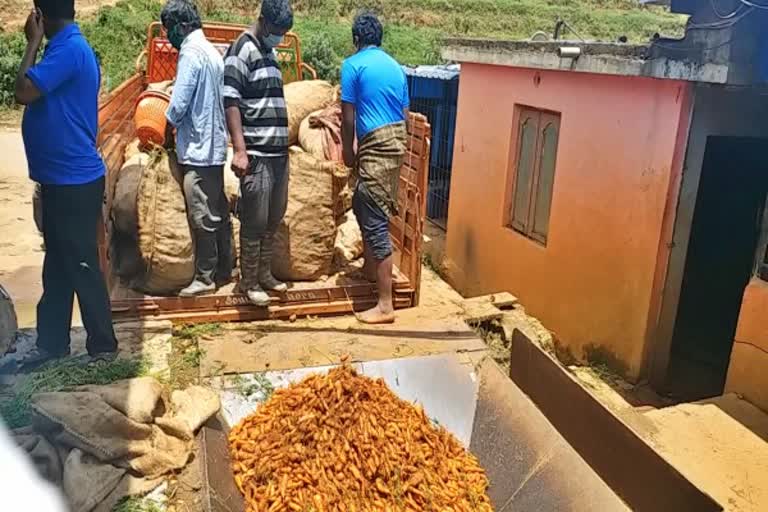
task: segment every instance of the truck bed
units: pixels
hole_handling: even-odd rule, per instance
[[[112,273],[109,252],[112,232],[110,214],[115,185],[124,160],[125,147],[135,138],[133,114],[137,98],[147,85],[146,75],[139,73],[124,83],[102,102],[99,113],[100,132],[99,145],[107,167],[107,183],[103,216],[104,221],[100,227],[99,246],[101,264],[107,278],[115,321],[139,318],[167,319],[186,323],[216,321],[246,321],[306,315],[342,314],[369,308],[376,304],[376,286],[350,275],[337,275],[314,282],[294,282],[287,293],[274,296],[270,308],[259,308],[250,304],[245,296],[235,292],[234,287],[224,287],[215,295],[192,298],[149,296],[130,290]],[[412,113],[409,125],[408,151],[401,171],[398,201],[400,214],[391,221],[390,232],[393,240],[396,274],[393,291],[395,307],[399,309],[418,305],[421,274],[421,256],[426,208],[426,192],[430,149],[431,127],[424,116]]]

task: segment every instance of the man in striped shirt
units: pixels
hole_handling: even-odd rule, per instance
[[[259,19],[232,44],[225,58],[224,92],[227,122],[234,151],[232,168],[241,181],[240,221],[241,273],[240,288],[256,306],[269,306],[267,291],[285,292],[288,287],[275,279],[271,272],[272,242],[273,236],[286,211],[288,192],[288,119],[281,72],[274,49],[281,43],[284,35],[293,26],[293,15],[288,0],[263,0]]]

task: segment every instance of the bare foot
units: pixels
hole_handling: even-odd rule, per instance
[[[359,322],[367,324],[389,324],[394,323],[395,319],[394,311],[384,311],[378,304],[377,306],[362,313],[355,315]]]

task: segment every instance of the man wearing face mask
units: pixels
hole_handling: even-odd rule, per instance
[[[288,191],[288,119],[281,72],[274,49],[281,43],[284,35],[293,26],[293,15],[288,0],[263,0],[259,19],[232,44],[225,58],[224,94],[228,127],[234,151],[232,170],[241,180],[240,220],[241,274],[240,288],[256,306],[269,306],[269,297],[265,291],[284,292],[288,287],[275,279],[271,271],[272,247],[273,236],[286,211]]]
[[[25,28],[28,44],[15,81],[15,95],[18,103],[26,106],[22,126],[30,178],[41,185],[43,216],[42,227],[46,251],[43,269],[43,294],[37,309],[37,350],[22,363],[29,368],[41,364],[47,360],[67,356],[70,352],[70,331],[74,297],[76,293],[87,335],[88,354],[98,359],[113,358],[117,350],[117,342],[113,328],[109,296],[99,264],[97,238],[97,226],[103,203],[105,184],[105,166],[97,147],[98,119],[98,99],[101,78],[98,59],[74,20],[74,0],[34,0],[35,9],[28,17]],[[41,59],[36,59],[45,36],[47,43]]]
[[[227,150],[227,134],[222,92],[224,81],[224,62],[219,52],[206,38],[202,29],[202,23],[195,4],[189,0],[168,0],[161,13],[161,20],[171,43],[179,52],[176,81],[166,116],[170,126],[176,127],[176,149],[178,160],[184,171],[184,189],[189,219],[195,241],[195,280],[179,294],[188,297],[215,291],[216,286],[229,282],[232,271],[231,236],[231,222],[229,216],[229,206],[224,190],[223,174]]]

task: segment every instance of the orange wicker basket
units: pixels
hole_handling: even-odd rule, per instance
[[[165,143],[167,123],[166,116],[166,112],[170,103],[170,96],[162,92],[156,91],[145,91],[139,96],[136,107],[134,118],[137,136],[142,146],[145,146],[151,143],[161,145]]]

